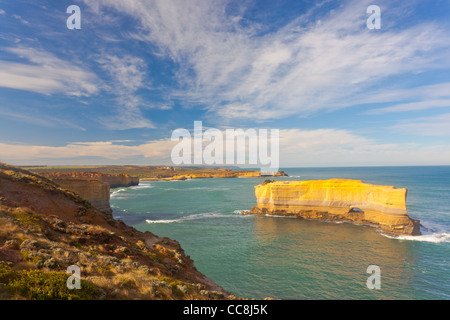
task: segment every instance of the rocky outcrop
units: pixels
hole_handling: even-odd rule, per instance
[[[418,220],[411,219],[407,214],[406,204],[407,188],[398,189],[392,186],[384,186],[367,184],[358,180],[333,179],[329,180],[299,181],[267,181],[255,187],[255,193],[257,201],[257,206],[251,209],[251,213],[260,214],[286,215],[309,219],[349,221],[357,223],[377,226],[387,233],[392,234],[400,234],[415,235],[420,234],[420,225]]]
[[[112,210],[110,207],[110,188],[126,187],[139,185],[139,178],[130,176],[126,174],[120,174],[116,175],[91,172],[59,172],[55,171],[41,174],[45,177],[54,181],[63,188],[73,191],[89,202],[98,209],[106,213],[111,214]]]
[[[110,214],[113,212],[110,206],[110,184],[96,180],[78,179],[53,179],[53,181],[63,188],[73,191],[84,199],[88,201],[95,207],[101,211]]]

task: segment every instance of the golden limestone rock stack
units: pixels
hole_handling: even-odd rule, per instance
[[[418,220],[411,219],[407,214],[406,203],[407,189],[390,186],[372,185],[358,180],[336,179],[328,180],[298,181],[273,181],[267,180],[254,188],[257,200],[257,206],[251,209],[251,213],[276,215],[295,216],[307,219],[346,221],[377,226],[386,233],[397,235],[420,235],[420,225]]]

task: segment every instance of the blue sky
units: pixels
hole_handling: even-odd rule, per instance
[[[280,166],[450,165],[450,1],[359,1],[243,0],[238,1],[212,0],[130,0],[12,1],[0,0],[0,161],[16,164],[171,164],[170,152],[174,144],[170,139],[172,131],[178,128],[192,129],[195,121],[202,120],[204,127],[223,129],[228,128],[271,128],[280,130]],[[378,5],[381,9],[381,30],[369,30],[366,25],[368,5]],[[66,25],[68,5],[78,5],[81,10],[81,30],[69,30]]]

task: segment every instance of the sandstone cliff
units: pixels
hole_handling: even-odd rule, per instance
[[[110,214],[113,212],[110,206],[110,184],[96,180],[78,179],[53,179],[53,181],[63,188],[73,191],[84,199],[88,201],[95,207],[101,211]]]
[[[415,235],[420,234],[419,221],[411,219],[407,214],[406,204],[407,188],[400,189],[390,186],[383,186],[367,184],[361,181],[340,179],[332,179],[330,180],[304,181],[267,181],[255,187],[255,193],[257,200],[257,206],[251,209],[251,213],[261,214],[290,215],[308,219],[335,220],[347,221],[378,226],[385,232],[392,234],[404,234]]]
[[[159,237],[149,232],[143,233],[100,211],[76,194],[62,188],[56,183],[41,176],[19,168],[0,163],[0,284],[0,299],[181,299],[198,300],[235,298],[196,269],[192,260],[184,252],[177,241]],[[82,282],[80,290],[69,290],[65,284],[69,276],[66,271],[70,265],[77,265],[81,271]]]
[[[116,174],[118,175],[90,172],[61,172],[55,171],[43,173],[41,175],[54,181],[63,188],[73,191],[89,202],[98,209],[106,213],[111,214],[112,210],[110,207],[110,188],[126,187],[139,185],[139,178],[130,176],[126,174]]]

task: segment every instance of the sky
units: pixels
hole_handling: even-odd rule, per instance
[[[171,152],[177,142],[171,140],[172,131],[181,128],[193,130],[195,121],[202,121],[204,129],[215,128],[223,132],[230,128],[279,130],[279,163],[281,167],[437,165],[450,165],[450,1],[336,0],[311,1],[307,0],[69,0],[0,0],[0,161],[17,165],[98,165],[103,164],[172,165]],[[71,4],[80,7],[80,29],[68,29],[67,22],[73,13],[66,10]],[[367,28],[371,13],[366,10],[371,4],[380,7],[380,29]]]

